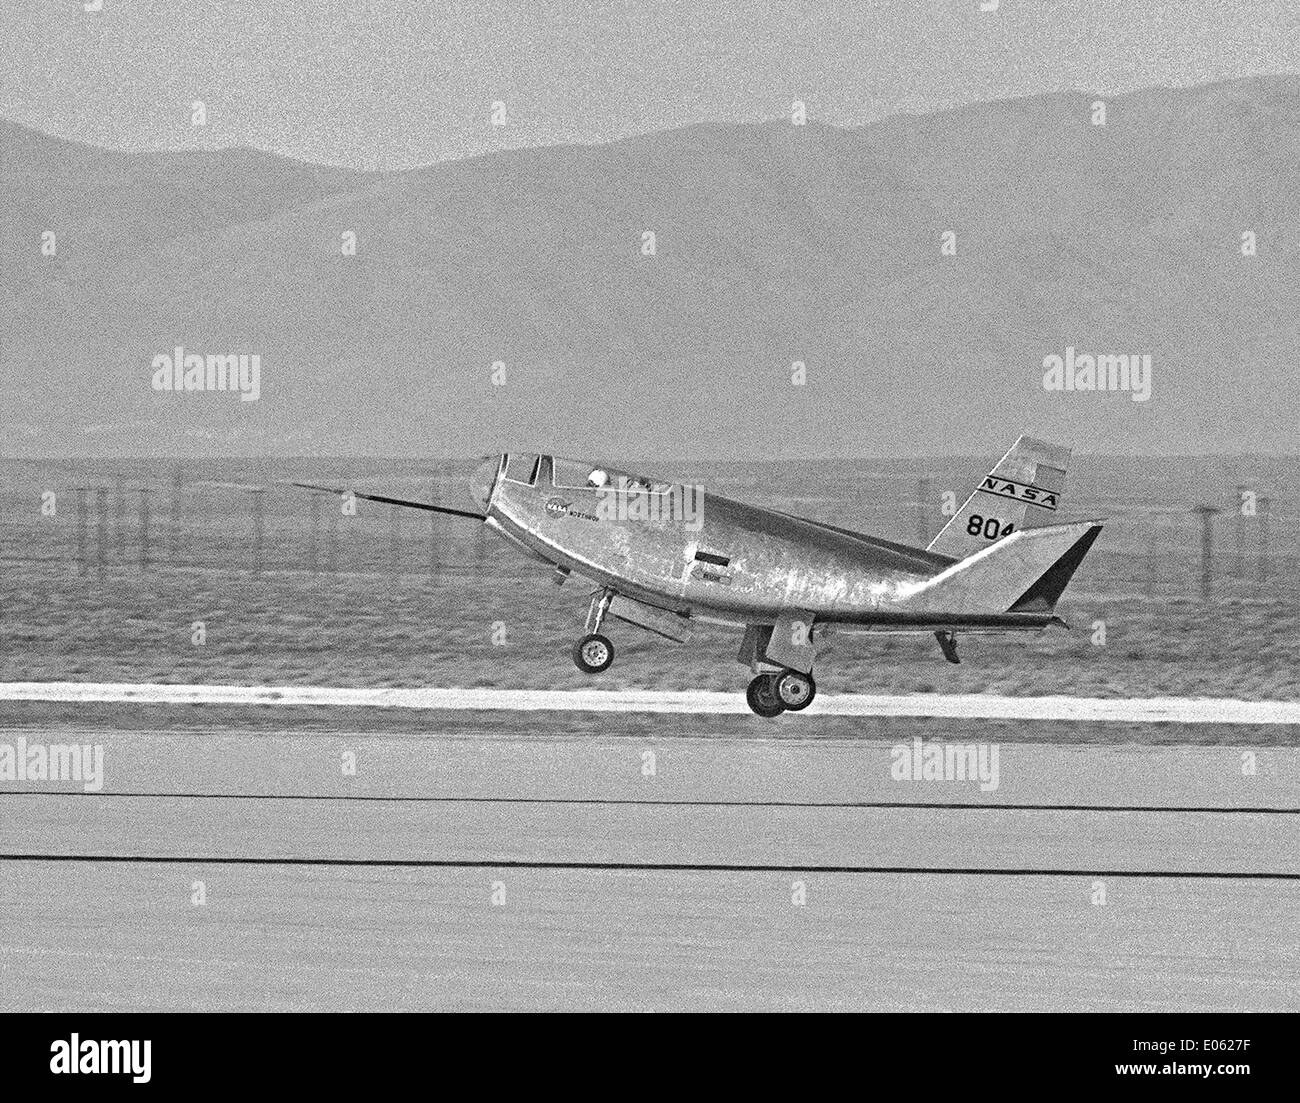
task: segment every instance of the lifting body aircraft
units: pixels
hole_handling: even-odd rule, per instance
[[[584,634],[572,648],[575,666],[591,675],[606,670],[614,660],[614,645],[601,629],[611,617],[682,643],[694,622],[721,624],[743,631],[738,658],[754,675],[745,694],[750,708],[764,718],[806,708],[815,697],[814,658],[827,632],[934,633],[946,660],[957,663],[956,634],[1039,630],[1064,623],[1053,612],[1061,593],[1102,529],[1099,520],[1055,523],[1071,451],[1022,435],[926,548],[913,547],[669,482],[595,464],[534,453],[508,452],[482,461],[470,479],[470,494],[481,513],[339,488],[300,486],[479,520],[520,551],[555,570],[559,583],[574,575],[593,584]]]

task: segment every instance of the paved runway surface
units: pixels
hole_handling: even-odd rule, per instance
[[[1281,747],[1000,744],[995,782],[896,780],[891,769],[921,724],[895,723],[896,741],[738,737],[665,716],[578,739],[531,734],[523,717],[493,733],[444,722],[435,733],[399,733],[356,725],[323,735],[296,730],[286,709],[279,727],[205,729],[191,706],[174,725],[132,725],[125,705],[110,723],[0,725],[0,744],[86,742],[104,747],[103,789],[39,780],[0,783],[0,1009],[311,1008],[997,1008],[1300,1009],[1300,749]]]
[[[192,685],[63,682],[0,682],[0,701],[273,706],[335,706],[439,710],[613,712],[618,713],[749,714],[743,694],[696,690],[514,690],[494,688],[356,688],[352,687]],[[1300,702],[1172,697],[1145,698],[1011,697],[983,694],[934,694],[896,695],[822,694],[808,707],[807,716],[865,716],[1089,722],[1247,724],[1300,725]]]

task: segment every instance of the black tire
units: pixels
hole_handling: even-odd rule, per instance
[[[796,671],[787,670],[773,677],[773,692],[787,711],[797,712],[807,708],[812,702],[816,693],[816,684],[811,674],[805,675]],[[803,689],[803,683],[806,683],[807,695],[800,700],[796,694]]]
[[[750,682],[746,692],[747,703],[753,712],[764,718],[773,718],[785,711],[785,707],[775,695],[772,676],[761,673]]]
[[[575,644],[572,653],[575,664],[580,671],[589,674],[603,673],[614,661],[614,646],[608,638],[600,634],[593,633],[583,637]]]

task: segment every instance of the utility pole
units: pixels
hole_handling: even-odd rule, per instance
[[[929,507],[931,491],[931,478],[928,474],[921,477],[918,481],[918,498],[917,521],[918,542],[920,547],[927,547],[930,541],[929,522]]]
[[[182,530],[182,512],[183,472],[182,465],[178,462],[175,467],[171,491],[170,511],[170,530],[169,553],[170,565],[174,567],[179,566]]]
[[[1213,537],[1212,524],[1214,515],[1222,511],[1216,507],[1205,505],[1197,505],[1192,511],[1200,516],[1202,523],[1200,588],[1202,601],[1209,601],[1213,581],[1212,568],[1212,559]]]
[[[1269,517],[1271,498],[1263,496],[1258,499],[1259,543],[1259,580],[1262,585],[1267,582],[1269,575],[1270,537],[1270,521]]]
[[[1157,517],[1153,521],[1150,527],[1150,531],[1147,555],[1147,581],[1146,588],[1149,595],[1154,594],[1157,575],[1157,560],[1159,529],[1162,519]]]
[[[96,490],[96,561],[98,574],[102,576],[105,572],[107,551],[108,499],[108,490],[100,488]]]
[[[340,503],[336,503],[334,508],[329,511],[329,518],[327,548],[327,571],[332,574],[338,571],[338,525],[342,507]]]
[[[312,491],[306,505],[309,517],[309,533],[308,556],[309,570],[314,575],[319,572],[320,500],[320,493]]]
[[[125,486],[125,476],[119,475],[116,480],[116,501],[113,524],[115,537],[116,551],[116,556],[119,561],[126,559],[126,502],[127,492]]]
[[[147,571],[149,566],[150,524],[151,520],[150,507],[150,499],[151,489],[143,486],[140,490],[141,498],[139,520],[140,527],[139,568],[141,572]]]
[[[1244,579],[1246,575],[1245,557],[1245,515],[1246,497],[1248,488],[1239,483],[1236,487],[1236,501],[1234,513],[1235,518],[1234,522],[1236,549],[1235,578]]]
[[[254,531],[253,562],[253,572],[255,576],[260,576],[263,569],[263,553],[264,533],[263,510],[263,488],[250,488],[251,500],[251,507]]]
[[[389,505],[389,573],[395,578],[400,576],[402,535],[401,528],[401,507]]]
[[[429,549],[428,572],[431,580],[437,581],[439,573],[440,561],[439,550],[437,541],[438,533],[438,516],[437,512],[429,511],[430,528],[429,533]],[[432,504],[437,505],[441,504],[437,480],[435,480],[431,489],[431,498]]]

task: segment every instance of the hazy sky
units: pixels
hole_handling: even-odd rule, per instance
[[[838,125],[856,125],[889,114],[1068,88],[1117,93],[1155,84],[1191,84],[1259,73],[1300,72],[1300,0],[1000,0],[999,11],[981,12],[981,0],[737,0],[731,3],[648,0],[495,3],[425,0],[101,0],[102,11],[85,12],[81,0],[0,0],[0,115],[91,144],[131,149],[247,144],[307,159],[359,167],[401,167],[508,146],[598,141],[701,121],[752,121],[784,114],[795,97],[806,101],[813,116]],[[208,105],[207,126],[191,126],[191,101]],[[506,103],[507,127],[490,126],[490,104]]]

